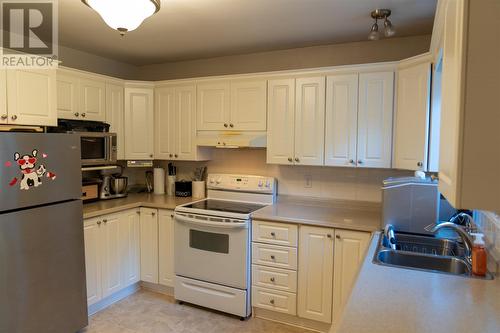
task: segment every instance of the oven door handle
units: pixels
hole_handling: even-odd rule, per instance
[[[188,223],[197,225],[202,226],[207,226],[219,228],[247,228],[247,222],[211,222],[208,217],[207,220],[201,220],[190,218],[180,214],[176,213],[175,216],[175,220],[184,223]]]

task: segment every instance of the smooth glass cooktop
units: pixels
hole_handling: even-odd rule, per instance
[[[261,208],[266,207],[266,205],[251,203],[237,202],[209,199],[207,199],[202,201],[196,202],[183,207],[190,208],[206,210],[227,212],[244,214],[248,214],[253,212]]]

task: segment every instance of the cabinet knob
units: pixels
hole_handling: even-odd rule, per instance
[[[169,157],[172,158],[173,156],[173,154],[169,154]]]
[[[335,235],[336,239],[339,239],[340,241],[341,237],[340,235],[336,235],[336,237]]]
[[[136,211],[137,214],[140,214],[140,211]]]
[[[363,161],[362,160],[358,160],[358,164],[363,164]]]
[[[328,239],[329,238],[332,238],[332,235],[331,234],[327,234]]]
[[[234,124],[230,123],[232,124],[228,125],[232,128],[234,127]]]
[[[349,162],[351,164],[355,164],[355,161],[352,159],[350,159]]]
[[[103,219],[103,223],[106,224],[107,223],[107,219]]]
[[[270,304],[274,305],[275,304],[275,300],[273,299],[272,299],[268,302],[270,302]]]
[[[154,216],[157,214],[154,212],[152,212],[151,215]]]
[[[174,157],[177,158],[178,158],[178,154],[174,154]]]
[[[273,238],[274,237],[276,236],[275,232],[271,232],[270,234]]]
[[[100,226],[102,222],[101,221],[97,221],[97,225]]]
[[[296,157],[295,160],[295,162],[299,162],[300,161],[298,157]]]
[[[275,278],[273,277],[271,277],[270,280],[271,282],[275,282]]]
[[[289,162],[293,162],[293,160],[290,156],[288,159]]]
[[[80,116],[79,115],[79,112],[75,112],[74,115],[76,117]]]
[[[275,256],[273,255],[272,255],[269,257],[273,260],[275,260]]]
[[[422,167],[423,165],[423,163],[419,161],[417,164],[418,167]]]
[[[9,115],[5,114],[1,116],[1,119],[4,120],[8,118],[8,116]]]
[[[174,218],[174,215],[172,214],[169,216],[172,218]]]
[[[82,113],[81,116],[84,117],[86,116],[86,113]]]
[[[148,155],[151,157],[149,158],[153,158],[153,154]]]
[[[227,122],[226,124],[225,122],[224,127],[227,128],[228,126]]]
[[[17,119],[17,115],[13,115],[12,114],[11,119],[15,121]]]

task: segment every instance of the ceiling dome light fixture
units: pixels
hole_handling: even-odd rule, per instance
[[[391,9],[377,9],[371,12],[371,16],[376,22],[372,25],[370,33],[368,35],[368,40],[379,40],[380,36],[378,24],[378,20],[384,20],[384,33],[385,37],[390,37],[395,36],[396,32],[392,23],[388,18],[391,14]]]
[[[139,27],[145,19],[159,11],[160,7],[160,0],[82,0],[82,2],[97,12],[109,27],[119,31],[122,36],[127,32],[132,31]]]

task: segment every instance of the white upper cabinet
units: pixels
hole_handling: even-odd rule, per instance
[[[7,106],[7,102],[6,75],[6,70],[4,69],[0,69],[0,124],[7,124],[8,120]]]
[[[74,75],[66,74],[58,69],[57,76],[57,112],[59,118],[68,119],[79,119],[80,115],[79,108],[80,101],[79,98],[79,78]]]
[[[83,74],[79,72],[62,69],[57,69],[57,113],[59,118],[98,121],[106,121],[106,87],[105,80],[97,75],[87,74]]]
[[[325,165],[332,166],[356,167],[358,112],[358,74],[346,74],[344,75],[335,75],[327,76],[326,98],[325,137]]]
[[[205,160],[209,157],[205,149],[198,147],[196,141],[196,86],[193,84],[184,84],[186,85],[159,87],[155,91],[155,158],[165,160]]]
[[[230,106],[230,84],[228,80],[222,81],[214,81],[197,84],[197,130],[223,130],[229,128]]]
[[[427,170],[429,134],[430,100],[430,74],[431,66],[429,60],[419,61],[419,58],[415,58],[401,63],[397,73],[397,106],[395,114],[394,152],[393,167],[398,169],[419,170]]]
[[[392,144],[393,108],[394,84],[394,72],[376,72],[374,73],[360,73],[359,79],[358,132],[358,140],[357,167],[391,168]]]
[[[106,95],[105,88],[105,84],[104,80],[84,78],[80,79],[80,91],[79,95],[80,99],[80,114],[81,118],[85,120],[100,121],[105,121],[106,115],[106,103],[105,99]]]
[[[267,109],[266,105],[267,101],[267,84],[266,80],[248,79],[250,80],[237,80],[231,81],[231,105],[229,121],[230,129],[241,131],[249,130],[250,131],[266,131],[267,115]]]
[[[7,115],[7,121],[1,121],[14,125],[57,126],[56,93],[56,72],[52,69],[42,69],[36,70],[16,69],[16,70],[6,70],[7,80],[7,112],[0,113],[0,119]]]
[[[106,83],[106,121],[110,126],[110,132],[117,133],[117,158],[121,160],[125,159],[124,128],[124,86],[120,84],[116,84]]]
[[[295,79],[276,79],[268,81],[268,120],[267,143],[267,163],[282,164],[293,164],[293,160],[295,148],[294,139],[295,141]]]
[[[295,121],[295,155],[294,160],[295,164],[312,165],[323,165],[324,161],[324,145],[325,99],[325,76],[296,78],[296,98]]]
[[[332,323],[333,279],[334,251],[334,229],[308,226],[301,226],[299,232],[299,257],[298,278],[297,313],[299,317],[305,318],[328,323]]]
[[[125,158],[132,160],[149,160],[154,158],[154,134],[152,129],[154,128],[154,110],[153,87],[134,87],[125,87]]]

